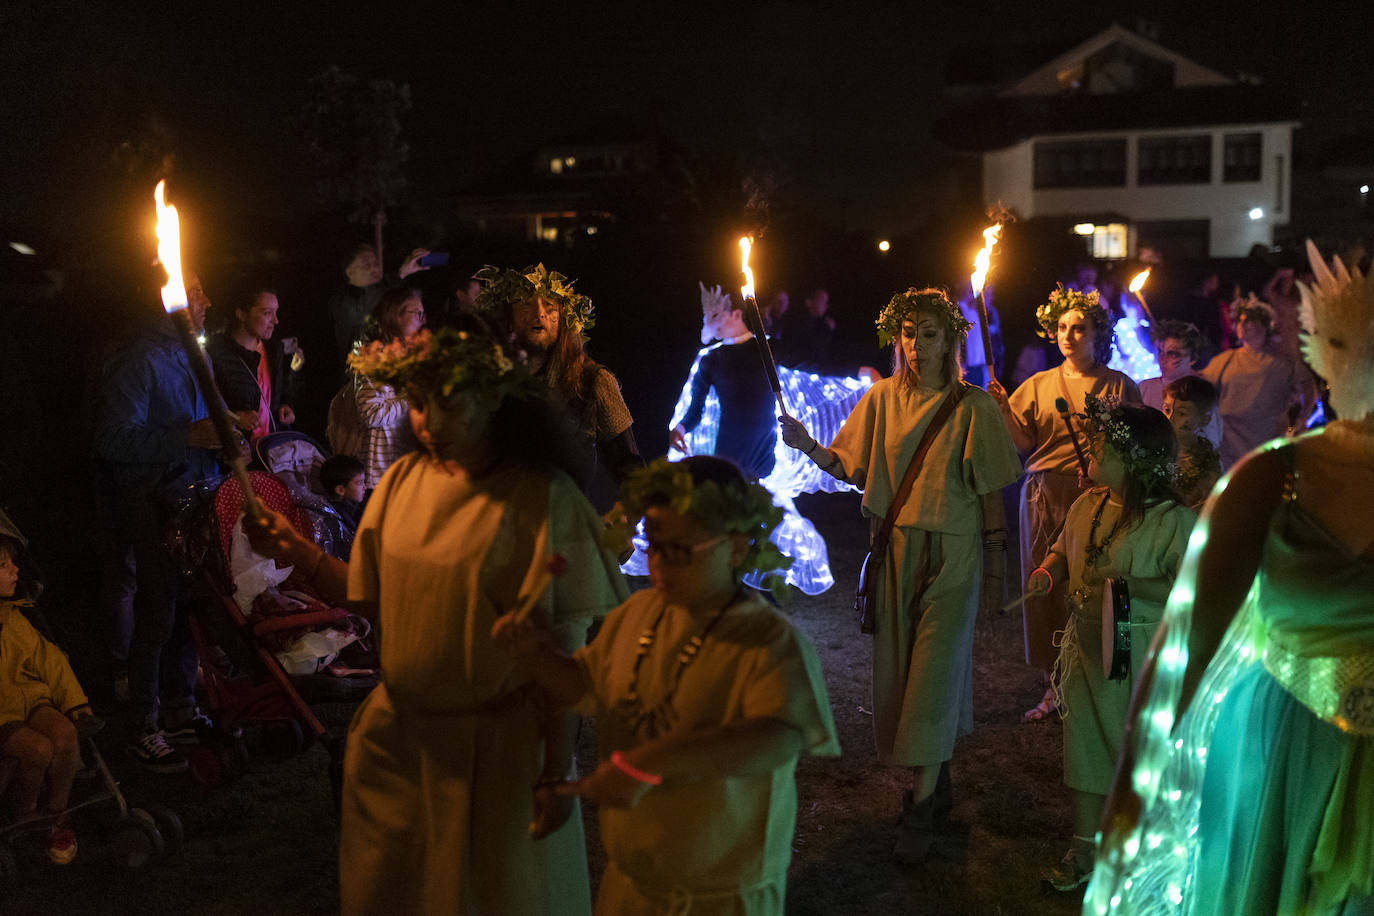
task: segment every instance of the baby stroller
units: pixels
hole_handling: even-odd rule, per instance
[[[327,498],[319,476],[326,457],[318,443],[306,434],[294,431],[282,431],[261,436],[253,445],[253,465],[274,475],[288,488],[305,524],[302,528],[325,552],[339,559],[347,561],[353,537],[352,526],[340,516]]]
[[[204,519],[217,550],[209,550],[196,566],[212,595],[191,617],[191,630],[201,657],[201,670],[215,733],[187,754],[192,777],[211,788],[238,779],[248,765],[242,726],[260,726],[263,745],[271,758],[283,760],[318,742],[330,753],[330,775],[337,789],[342,770],[342,740],[330,734],[311,709],[303,692],[312,699],[352,700],[360,698],[376,684],[375,675],[338,677],[325,674],[291,674],[283,666],[284,648],[308,635],[349,631],[362,620],[311,595],[307,582],[297,581],[293,574],[280,582],[281,590],[249,587],[253,574],[281,575],[272,561],[259,558],[258,569],[233,577],[235,532],[245,503],[239,480],[230,476],[216,487]],[[284,483],[271,474],[254,470],[249,477],[257,500],[286,516],[300,532],[312,534],[309,519]],[[355,642],[356,633],[346,632],[340,641]],[[246,593],[262,591],[250,603]]]
[[[78,775],[71,802],[65,811],[58,813],[47,812],[18,820],[0,820],[0,905],[9,890],[18,884],[20,877],[19,857],[15,853],[24,848],[26,839],[45,837],[59,817],[68,818],[77,813],[102,815],[94,820],[106,826],[104,846],[112,862],[120,868],[138,869],[173,855],[184,840],[183,826],[178,816],[163,804],[153,804],[142,808],[130,807],[93,740],[104,724],[93,716],[78,720],[78,732],[81,744],[83,769]],[[18,767],[13,758],[0,758],[0,799],[4,795]],[[37,842],[26,844],[37,850]],[[83,827],[82,836],[91,835]],[[83,841],[82,852],[88,848]]]

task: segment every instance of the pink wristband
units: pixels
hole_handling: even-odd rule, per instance
[[[1048,590],[1047,588],[1047,593],[1053,590],[1054,584],[1053,578],[1049,571],[1045,567],[1041,566],[1033,570],[1032,574],[1036,571],[1041,571],[1046,573],[1046,577],[1050,579],[1050,585]]]
[[[622,751],[614,751],[610,756],[609,760],[614,766],[630,777],[642,783],[652,786],[660,786],[663,780],[661,774],[652,774],[639,769],[629,763]]]

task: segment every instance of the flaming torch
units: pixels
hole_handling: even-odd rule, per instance
[[[1128,287],[1129,291],[1134,295],[1141,305],[1147,319],[1154,328],[1155,322],[1152,313],[1143,295],[1142,290],[1151,273],[1151,268],[1147,267],[1133,278]]]
[[[790,416],[784,401],[776,365],[767,339],[760,308],[756,298],[754,277],[749,261],[753,240],[751,236],[740,237],[739,243],[742,253],[742,270],[745,280],[741,290],[747,310],[752,304],[753,315],[756,322],[757,331],[755,337],[768,379],[777,401],[782,416]]]
[[[255,497],[246,468],[246,460],[233,422],[215,382],[191,319],[181,266],[179,238],[179,220],[176,208],[165,203],[164,196],[165,180],[156,185],[154,196],[157,216],[158,260],[167,272],[168,280],[161,293],[164,308],[171,317],[188,357],[190,367],[206,403],[224,454],[228,460],[242,490],[245,510],[252,518],[262,517],[261,509]]]
[[[1002,226],[1000,222],[983,230],[984,245],[975,259],[973,272],[971,276],[971,285],[978,313],[989,384],[996,381],[988,313],[985,303],[983,291],[990,264],[990,256],[999,239]]]

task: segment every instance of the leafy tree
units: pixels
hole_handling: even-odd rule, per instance
[[[324,201],[347,208],[349,221],[372,226],[379,260],[383,254],[383,232],[387,208],[394,205],[405,186],[404,167],[410,150],[402,138],[401,117],[412,108],[409,87],[390,80],[363,81],[333,65],[310,80],[311,97],[304,112],[304,125],[309,153],[316,166],[318,192]]]

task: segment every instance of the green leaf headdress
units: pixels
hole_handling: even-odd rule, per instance
[[[1106,441],[1122,459],[1132,477],[1140,484],[1142,491],[1147,494],[1170,488],[1177,472],[1176,466],[1168,454],[1148,449],[1138,441],[1123,418],[1120,401],[1114,397],[1098,397],[1090,393],[1085,395],[1085,411],[1076,415],[1085,420],[1093,430],[1103,435]]]
[[[1048,301],[1036,309],[1036,320],[1039,325],[1038,335],[1049,341],[1055,341],[1059,321],[1063,314],[1069,311],[1078,310],[1098,329],[1106,329],[1110,335],[1111,322],[1107,312],[1099,303],[1099,294],[1095,291],[1084,293],[1064,286],[1061,282],[1049,295]]]
[[[763,573],[770,592],[781,598],[787,593],[784,572],[792,563],[769,538],[784,516],[784,510],[774,504],[772,495],[761,485],[740,480],[723,483],[713,480],[696,482],[687,466],[660,457],[631,473],[621,486],[621,503],[625,516],[621,523],[606,529],[604,541],[609,550],[617,550],[628,541],[647,508],[657,505],[665,506],[680,514],[692,516],[706,527],[749,536],[750,546],[735,574],[742,576],[754,572]]]
[[[899,336],[903,321],[912,319],[918,311],[925,311],[944,316],[955,339],[952,344],[956,349],[972,327],[971,323],[965,318],[959,308],[944,291],[932,288],[920,289],[912,287],[906,291],[895,294],[881,312],[875,322],[881,347],[886,346]]]
[[[377,341],[361,348],[349,356],[348,363],[354,370],[371,379],[401,390],[407,389],[446,400],[457,393],[466,393],[493,407],[509,395],[523,393],[531,383],[531,377],[525,366],[509,356],[492,334],[479,324],[471,329],[442,328],[435,334],[425,329],[408,338],[388,342]]]
[[[574,291],[571,281],[559,272],[547,270],[542,263],[522,270],[503,269],[488,265],[477,272],[473,277],[483,285],[476,299],[477,308],[489,317],[494,317],[502,324],[509,322],[509,309],[513,305],[536,297],[559,305],[563,327],[580,334],[585,340],[587,332],[595,323],[593,306],[590,298]]]

